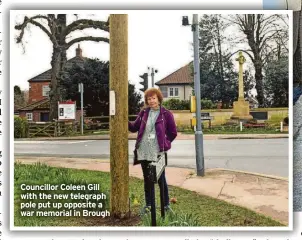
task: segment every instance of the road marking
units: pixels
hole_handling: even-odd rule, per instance
[[[53,145],[60,144],[73,144],[92,142],[97,140],[91,140],[75,141],[69,141],[63,140],[65,141],[14,141],[15,144],[49,144]]]
[[[84,143],[85,141],[86,143],[89,142],[94,142],[97,140],[84,140],[80,141],[77,141],[69,142],[69,144]],[[60,144],[62,142],[61,140]]]

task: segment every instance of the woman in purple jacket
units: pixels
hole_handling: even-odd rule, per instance
[[[173,115],[170,111],[161,106],[163,99],[162,93],[157,88],[151,88],[146,90],[144,95],[145,107],[138,115],[136,119],[133,123],[129,122],[129,131],[134,132],[138,132],[135,148],[135,161],[140,162],[142,168],[144,179],[144,186],[146,206],[144,208],[144,212],[151,209],[151,196],[153,194],[148,186],[148,176],[150,172],[150,162],[154,161],[171,148],[171,142],[176,138],[177,134],[176,126]],[[165,210],[170,210],[168,188],[164,170],[158,182],[160,188],[164,187],[164,202]]]

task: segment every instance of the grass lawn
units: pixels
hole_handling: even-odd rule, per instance
[[[220,126],[218,127],[209,128],[207,127],[202,129],[204,134],[288,134],[288,131],[286,131],[280,132],[278,129],[274,128],[266,128],[268,129],[260,128],[243,128],[243,131],[240,131],[239,125],[238,127],[228,127]],[[109,135],[109,131],[107,130],[98,130],[100,131],[94,130],[96,131],[84,131],[84,135]],[[178,131],[183,133],[186,134],[194,134],[194,131],[191,129],[178,129]],[[78,134],[74,134],[73,136],[82,136],[79,132]]]
[[[211,129],[207,128],[203,128],[202,130],[204,134],[288,134],[288,131],[285,131],[281,132],[275,129],[271,129],[255,128],[243,128],[243,131],[240,131],[239,127],[238,129],[225,128],[221,127],[220,128],[216,127],[218,128],[213,128]],[[187,134],[194,134],[194,131],[190,129],[181,131],[182,133]]]
[[[218,127],[213,127],[212,129],[206,128],[202,129],[204,134],[288,134],[288,131],[286,131],[280,132],[278,129],[274,128],[266,128],[268,129],[260,128],[243,128],[243,132],[242,130],[241,132],[239,127],[225,127],[222,126]],[[101,131],[95,131],[94,133],[90,132],[85,133],[85,135],[105,135],[109,134],[109,131],[103,130]],[[179,129],[178,131],[183,133],[186,134],[194,134],[194,131],[191,129]]]
[[[26,164],[15,163],[14,190],[14,222],[15,226],[150,226],[150,214],[140,218],[139,212],[144,203],[143,181],[139,179],[130,177],[130,182],[131,218],[124,220],[116,220],[109,217],[104,218],[97,216],[86,217],[80,216],[76,217],[72,216],[49,217],[33,216],[31,217],[21,216],[21,208],[21,203],[31,202],[33,203],[44,202],[45,206],[49,203],[77,203],[81,201],[85,204],[86,200],[56,200],[50,199],[38,200],[40,199],[27,200],[21,199],[21,194],[30,193],[59,194],[68,194],[77,192],[83,194],[97,194],[104,193],[109,197],[98,201],[90,200],[103,205],[102,210],[109,209],[110,177],[109,173],[94,171],[69,169],[65,168],[55,168],[42,164],[24,165]],[[157,215],[158,226],[283,226],[282,224],[269,218],[244,208],[232,205],[220,200],[218,200],[176,187],[169,187],[170,197],[177,197],[177,202],[171,205],[174,213],[168,214],[164,221]],[[36,185],[52,184],[50,185],[71,184],[76,185],[99,184],[101,190],[76,190],[64,191],[60,190],[56,191],[46,190],[45,191],[21,190],[21,184]],[[159,190],[157,185],[156,190],[157,212],[160,213],[159,194]],[[30,206],[22,211],[37,211],[37,207]],[[42,211],[62,211],[63,207],[59,210],[51,208],[47,209],[39,209]],[[137,200],[139,204],[134,204]]]

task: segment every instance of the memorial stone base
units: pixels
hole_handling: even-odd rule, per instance
[[[238,120],[249,120],[254,118],[250,115],[250,113],[249,102],[244,100],[245,99],[239,99],[239,100],[234,102],[233,105],[233,112],[234,112],[231,118],[231,119]]]

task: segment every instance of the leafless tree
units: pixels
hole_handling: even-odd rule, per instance
[[[50,119],[53,120],[58,118],[58,106],[57,102],[61,99],[60,85],[60,81],[64,76],[64,67],[67,60],[66,52],[73,44],[85,41],[104,42],[109,43],[109,39],[105,37],[87,36],[80,37],[67,41],[73,32],[90,28],[97,29],[107,32],[109,32],[109,23],[104,21],[99,21],[88,19],[78,19],[67,25],[66,14],[49,14],[45,15],[37,15],[30,17],[25,16],[23,22],[15,25],[15,29],[19,31],[19,34],[16,39],[17,44],[22,42],[27,27],[31,25],[37,27],[47,35],[52,44],[53,50],[51,62],[52,71],[50,89],[51,87],[50,96]]]
[[[255,75],[257,95],[258,101],[260,106],[264,105],[263,75],[263,68],[269,59],[268,56],[280,54],[280,51],[288,51],[288,19],[286,16],[275,14],[271,15],[265,14],[246,14],[242,15],[231,15],[226,19],[230,22],[238,26],[238,28],[245,36],[249,47],[245,49],[239,49],[245,52],[249,57],[253,63],[255,70]]]

